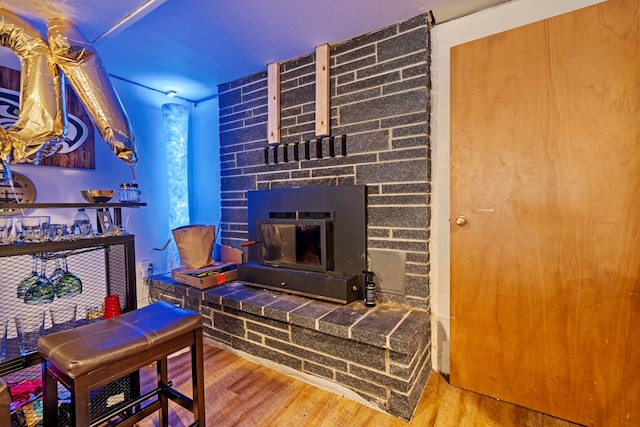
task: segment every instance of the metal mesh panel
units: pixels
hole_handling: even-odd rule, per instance
[[[127,271],[123,267],[126,261],[125,254],[125,249],[123,245],[115,245],[107,248],[106,261],[109,285],[109,291],[111,294],[126,295]],[[121,298],[120,302],[123,309],[126,305],[126,300]]]
[[[27,255],[0,257],[0,325],[7,321],[7,359],[9,360],[20,356],[20,343],[18,337],[16,320],[23,323],[37,318],[44,320],[44,334],[53,332],[51,312],[57,309],[76,307],[76,319],[78,325],[85,323],[87,310],[91,307],[102,307],[107,289],[103,247],[91,250],[57,256]],[[50,290],[56,288],[51,280],[31,284],[32,288],[28,289],[22,295],[18,295],[18,287],[20,283],[28,283],[34,273],[46,276],[51,279],[57,264],[66,258],[67,270],[81,281],[81,293],[67,297],[64,293],[55,291],[52,296]],[[39,287],[43,290],[28,292],[34,287]]]

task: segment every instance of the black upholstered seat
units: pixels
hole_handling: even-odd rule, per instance
[[[38,350],[43,360],[45,424],[56,425],[57,409],[57,382],[61,383],[71,391],[74,424],[80,426],[89,425],[89,391],[129,374],[153,362],[157,362],[158,374],[158,400],[141,410],[139,405],[132,405],[131,424],[160,409],[161,424],[166,426],[168,417],[167,398],[171,398],[192,412],[200,426],[204,426],[204,392],[202,367],[202,319],[200,314],[161,301],[139,309],[102,321],[41,337],[38,342]],[[167,380],[167,355],[186,347],[191,347],[192,361],[193,399],[186,399],[173,390]],[[114,411],[114,416],[121,416],[121,411]],[[139,389],[133,395],[139,395]]]
[[[128,312],[113,318],[42,337],[38,340],[38,351],[42,357],[53,363],[63,373],[73,378],[94,370],[99,367],[125,359],[167,341],[190,332],[203,325],[201,316],[197,313],[177,307],[165,302],[159,302]]]

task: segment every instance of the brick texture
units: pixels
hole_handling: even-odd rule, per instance
[[[281,63],[281,145],[267,151],[268,164],[265,160],[267,109],[267,70],[219,85],[220,118],[222,223],[220,232],[222,243],[236,247],[247,238],[246,191],[260,189],[365,184],[369,195],[367,245],[369,249],[385,249],[405,252],[405,295],[378,294],[377,299],[429,310],[429,239],[431,178],[429,120],[430,110],[430,31],[425,14],[405,21],[331,46],[331,101],[331,135],[347,135],[347,155],[327,156],[327,142],[323,141],[323,157],[293,161],[293,145],[310,141],[314,148],[315,92],[315,52]],[[283,161],[285,150],[290,161]]]
[[[408,420],[412,417],[429,375],[431,365],[429,312],[421,309],[392,303],[380,303],[373,308],[365,307],[361,300],[345,305],[259,289],[233,282],[204,291],[175,282],[168,276],[155,276],[150,282],[150,295],[153,300],[164,300],[202,313],[205,337],[225,344],[243,352],[341,384],[392,415]]]
[[[245,352],[343,385],[393,415],[407,420],[411,419],[431,369],[429,305],[431,183],[430,142],[430,29],[426,14],[331,46],[330,74],[331,134],[341,141],[346,134],[346,155],[337,149],[334,157],[329,155],[328,139],[321,139],[322,158],[316,155],[315,118],[315,52],[279,64],[281,76],[281,142],[267,149],[267,74],[265,70],[219,86],[222,220],[220,230],[222,243],[236,247],[247,239],[247,191],[314,186],[367,185],[367,249],[403,251],[405,260],[404,295],[377,293],[378,305],[372,310],[359,301],[344,306],[295,296],[259,290],[233,283],[202,291],[178,284],[169,278],[152,281],[149,295],[198,310],[203,315],[205,336]],[[310,159],[304,159],[304,147],[310,148]],[[294,148],[297,144],[299,160],[294,160]]]

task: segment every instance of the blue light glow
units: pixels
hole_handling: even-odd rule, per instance
[[[189,211],[188,160],[188,139],[189,109],[186,105],[170,103],[162,105],[162,111],[166,145],[167,162],[169,209],[168,220],[171,231],[178,227],[190,224]],[[180,265],[179,253],[173,239],[168,249],[167,258],[168,267],[172,269]]]

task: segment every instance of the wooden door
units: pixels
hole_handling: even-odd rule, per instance
[[[639,2],[624,0],[610,1],[452,48],[451,57],[451,382],[455,385],[586,425],[640,425],[640,95]],[[460,215],[468,218],[466,225],[459,226],[454,222]]]

